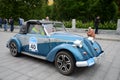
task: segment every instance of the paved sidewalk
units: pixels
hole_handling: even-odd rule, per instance
[[[96,34],[96,39],[101,40],[107,40],[116,41],[120,41],[120,35],[116,34],[116,31],[114,30],[99,30],[99,34]],[[66,30],[69,31],[82,36],[87,37],[87,33],[86,35],[87,32],[86,29],[77,29],[75,30],[69,29]],[[13,33],[18,33],[19,32],[19,28],[15,29],[14,29]],[[0,31],[5,31],[2,29],[0,29]],[[11,32],[9,30],[8,28],[8,32]]]
[[[116,41],[120,41],[120,35],[114,34],[96,34],[96,38],[94,39],[103,40],[107,40]],[[87,34],[85,33],[78,33],[78,32],[75,34],[81,35],[85,37],[87,37]]]
[[[120,35],[116,34],[116,30],[99,30],[99,34],[96,34],[96,38],[94,39],[103,40],[109,40],[116,41],[120,41]],[[87,29],[75,29],[77,30],[68,29],[68,31],[73,32],[76,34],[81,35],[85,37],[87,37],[87,33],[86,35],[87,31]]]

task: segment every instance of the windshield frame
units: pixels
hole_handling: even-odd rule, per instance
[[[51,34],[59,32],[66,32],[66,30],[64,24],[61,22],[55,22],[53,23],[43,23],[42,26],[43,26],[46,33],[46,35],[50,36]]]

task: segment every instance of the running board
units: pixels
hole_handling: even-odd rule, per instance
[[[25,52],[20,52],[23,54],[34,57],[40,59],[46,60],[46,57],[36,55]]]

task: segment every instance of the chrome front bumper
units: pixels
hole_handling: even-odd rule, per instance
[[[102,57],[104,53],[100,54],[98,57],[94,57],[89,59],[85,61],[77,61],[76,63],[76,67],[85,67],[94,65],[97,61],[98,63],[98,60]]]

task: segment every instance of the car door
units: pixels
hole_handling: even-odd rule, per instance
[[[27,49],[24,51],[29,52],[32,54],[40,55],[45,56],[49,53],[50,49],[49,42],[49,37],[48,36],[44,34],[43,36],[43,34],[35,33],[31,33],[31,30],[28,30],[28,33],[25,35],[28,37],[25,37],[25,40],[27,40],[28,47],[27,45],[25,49]],[[29,28],[31,29],[31,26],[34,26],[32,25],[31,24]]]
[[[44,36],[39,34],[26,34],[29,36],[27,40],[28,40],[28,45],[29,43],[27,50],[28,48],[28,51],[34,54],[45,56],[47,55],[48,52],[49,54],[50,48],[49,43],[49,39],[45,34]]]
[[[32,54],[45,56],[49,53],[50,49],[50,45],[49,42],[50,41],[48,36],[46,35],[44,35],[36,33],[31,33],[31,31],[33,27],[35,24],[31,23],[33,24],[30,23],[30,24],[25,25],[21,28],[19,33],[21,33],[17,35],[17,37],[19,40],[22,46],[21,48],[21,52],[26,52]]]

